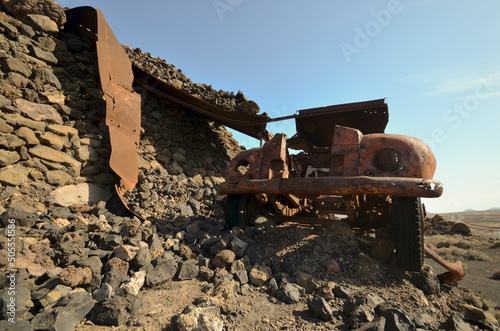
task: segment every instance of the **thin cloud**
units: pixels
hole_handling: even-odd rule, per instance
[[[434,97],[443,95],[474,91],[485,79],[497,85],[497,88],[500,87],[500,69],[498,65],[498,57],[493,66],[491,62],[494,59],[489,59],[470,67],[464,73],[464,68],[451,68],[438,70],[410,75],[401,80],[405,82],[420,87],[424,92],[418,98]],[[500,94],[500,88],[489,96],[495,96]],[[486,71],[485,68],[491,68]]]

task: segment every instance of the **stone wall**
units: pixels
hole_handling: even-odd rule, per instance
[[[57,24],[46,16],[29,14],[26,23],[4,14],[0,24],[4,31],[0,38],[0,106],[0,155],[1,213],[14,206],[21,211],[51,215],[52,209],[62,205],[97,203],[103,196],[94,194],[80,199],[60,201],[59,196],[67,197],[75,188],[102,193],[108,199],[114,195],[113,186],[118,180],[109,167],[110,144],[105,119],[105,105],[99,84],[96,52],[93,41],[68,29],[59,31]],[[142,134],[139,149],[138,164],[141,171],[141,184],[127,198],[135,212],[148,216],[160,217],[167,211],[187,211],[189,215],[193,214],[185,204],[189,201],[195,212],[209,209],[216,195],[217,184],[222,180],[228,162],[239,150],[238,145],[224,128],[179,105],[157,98],[149,93],[138,90],[142,96]],[[160,67],[176,68],[135,49],[135,62],[156,63]],[[154,181],[156,194],[151,197],[149,185]],[[174,76],[188,81],[183,74]],[[155,211],[151,210],[151,203],[158,206]],[[223,97],[232,95],[220,92]],[[178,186],[176,190],[171,190],[172,185]]]

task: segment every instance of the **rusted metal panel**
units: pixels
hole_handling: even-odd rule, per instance
[[[288,178],[289,173],[287,163],[286,136],[285,134],[277,134],[275,137],[265,144],[262,148],[262,153],[260,153],[259,166],[259,177],[254,179],[281,178]]]
[[[336,126],[334,130],[331,154],[332,152],[332,159],[330,165],[330,176],[358,176],[359,154],[360,144],[363,136],[360,130],[340,126]],[[341,166],[339,164],[341,160]]]
[[[111,145],[110,167],[122,178],[117,190],[122,192],[134,188],[138,180],[137,151],[139,144],[140,134],[141,96],[133,91],[132,85],[133,81],[133,75],[130,60],[106,21],[102,12],[97,8],[98,30],[97,50],[101,85],[106,98],[107,109],[106,118],[106,123],[109,128]]]
[[[256,179],[289,178],[289,170],[287,162],[288,156],[286,146],[286,134],[277,134],[261,148],[256,148],[241,152],[230,163],[227,174],[227,180]]]
[[[84,34],[86,29],[90,30],[96,41],[100,81],[106,102],[106,123],[109,129],[111,147],[110,166],[121,178],[120,183],[116,185],[116,189],[121,199],[124,203],[123,194],[128,190],[134,188],[138,180],[137,153],[140,136],[140,129],[141,99],[140,95],[134,92],[132,87],[133,75],[130,60],[108,24],[102,12],[91,7],[78,7],[66,11],[68,23],[74,26],[81,26]]]
[[[288,178],[274,179],[227,181],[219,185],[219,194],[253,194],[257,193],[280,194],[305,194],[316,195],[320,194],[333,195],[355,195],[359,194],[378,195],[389,195],[405,197],[440,197],[444,189],[440,181],[434,180],[428,180],[415,178],[381,177],[353,176],[355,177],[329,177],[307,178]]]
[[[332,128],[336,125],[348,127],[360,130],[363,134],[378,133],[383,133],[388,122],[388,107],[384,99],[380,99],[370,101],[337,105],[310,109],[300,110],[296,116],[296,127],[299,138],[303,140],[310,148],[315,147],[331,147],[332,139]]]

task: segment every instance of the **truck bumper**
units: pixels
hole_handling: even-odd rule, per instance
[[[235,194],[255,194],[259,193],[276,194],[295,194],[318,195],[356,195],[360,194],[375,195],[388,195],[406,197],[426,197],[430,198],[442,196],[443,188],[442,183],[436,180],[428,179],[389,177],[379,177],[358,176],[354,177],[331,177],[297,178],[265,179],[233,181],[228,181],[220,184],[219,189],[219,193],[224,195]]]

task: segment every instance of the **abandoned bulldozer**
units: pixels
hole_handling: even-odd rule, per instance
[[[283,134],[277,134],[261,147],[243,151],[230,162],[226,182],[220,185],[219,192],[227,195],[226,210],[226,222],[229,227],[251,225],[257,215],[264,215],[280,222],[295,222],[309,224],[324,224],[340,218],[346,219],[353,228],[363,231],[389,232],[394,240],[397,263],[401,269],[409,271],[421,271],[425,248],[423,238],[425,213],[420,197],[439,197],[443,190],[442,184],[433,178],[436,167],[436,161],[430,149],[421,140],[408,136],[383,133],[388,122],[388,108],[384,99],[378,100],[302,110],[294,115],[297,133],[289,139]],[[299,154],[291,154],[288,149],[300,150]]]

